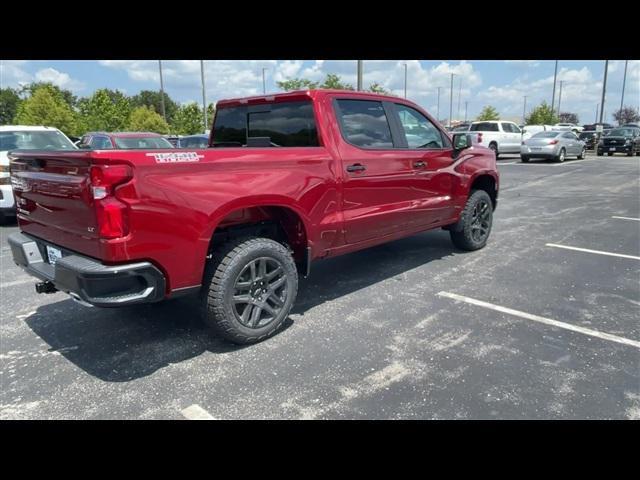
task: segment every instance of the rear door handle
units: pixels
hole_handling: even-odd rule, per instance
[[[353,164],[348,166],[347,166],[346,170],[349,172],[356,172],[363,171],[367,168],[364,165],[360,164]]]
[[[418,161],[413,164],[414,168],[421,168],[426,166],[425,162],[423,161]]]

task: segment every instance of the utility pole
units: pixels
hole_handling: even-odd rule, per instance
[[[559,99],[558,102],[558,117],[560,117],[561,98],[562,94],[562,88],[564,83],[567,83],[564,81],[560,81]]]
[[[266,88],[265,75],[265,71],[268,69],[263,67],[262,69],[262,73],[263,89],[263,94],[266,94]]]
[[[404,97],[406,100],[407,96],[407,65],[408,64],[404,63]]]
[[[557,75],[558,63],[557,59],[555,62],[555,66],[554,77],[553,85],[552,102],[551,109],[552,113],[554,111],[555,101],[555,94]]]
[[[453,94],[453,83],[455,74],[451,73],[451,77],[450,94],[450,109],[449,122],[449,127],[451,127],[452,117]]]
[[[622,92],[621,99],[620,110],[622,110],[623,106],[625,90],[626,78],[627,72],[628,60],[625,60],[625,66],[623,80]]]
[[[457,117],[459,120],[460,116],[460,108],[461,96],[462,78],[460,78],[459,87],[458,103],[457,110]]]
[[[604,75],[603,85],[602,92],[602,96],[600,104],[600,116],[599,123],[603,123],[603,116],[605,104],[606,87],[608,70],[608,60],[605,60]]]
[[[468,104],[468,101],[465,101],[465,115],[464,120],[466,124],[467,121]]]
[[[598,116],[599,104],[597,104],[596,109],[596,113],[594,123],[597,123],[598,119]]]
[[[529,96],[524,96],[524,101],[523,114],[523,118],[522,122],[524,126],[525,123],[526,109],[527,97]]]
[[[357,64],[357,91],[362,91],[362,87],[363,67],[363,61],[358,59]]]
[[[162,64],[160,59],[159,62],[159,67],[160,83],[161,105],[161,112],[164,119],[166,123],[166,120],[165,102],[164,95],[163,79],[162,70]]]
[[[203,60],[200,60],[201,72],[202,95],[203,109],[204,128],[204,132],[206,132],[208,126],[207,117],[206,95],[205,92],[205,82],[204,71]]]
[[[437,98],[437,119],[439,123],[440,121],[440,117],[439,113],[440,109],[440,91],[442,87],[437,87],[437,93],[438,91]]]

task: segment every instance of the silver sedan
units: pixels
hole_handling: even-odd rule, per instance
[[[540,158],[553,159],[559,162],[563,162],[568,157],[572,156],[582,160],[585,156],[586,152],[586,146],[585,142],[579,139],[573,132],[559,131],[544,131],[536,134],[522,142],[520,154],[522,162],[526,163],[532,158]]]

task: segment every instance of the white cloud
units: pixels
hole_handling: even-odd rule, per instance
[[[3,87],[16,87],[31,82],[33,79],[32,75],[27,72],[22,68],[27,62],[23,60],[0,60],[0,85]]]
[[[70,77],[67,73],[61,72],[53,68],[45,68],[36,72],[35,77],[36,81],[43,82],[49,82],[63,89],[67,89],[76,92],[84,89],[85,85],[84,83]]]

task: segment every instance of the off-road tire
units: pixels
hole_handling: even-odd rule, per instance
[[[483,190],[473,190],[468,199],[460,218],[461,227],[460,231],[450,230],[450,237],[455,246],[461,249],[470,251],[477,250],[484,247],[489,237],[492,225],[493,209],[493,205],[489,194]],[[486,234],[480,239],[474,236],[474,211],[478,205],[486,205],[488,209],[488,226],[486,230]]]
[[[205,269],[201,294],[201,306],[205,323],[220,337],[237,344],[249,344],[259,342],[271,336],[283,326],[297,295],[298,281],[296,266],[291,254],[285,246],[271,239],[255,237],[244,237],[230,240],[216,248]],[[280,310],[271,321],[263,326],[250,327],[242,323],[237,317],[233,297],[236,292],[236,283],[243,270],[252,262],[263,257],[274,260],[283,270],[282,277],[286,277],[286,297]]]

